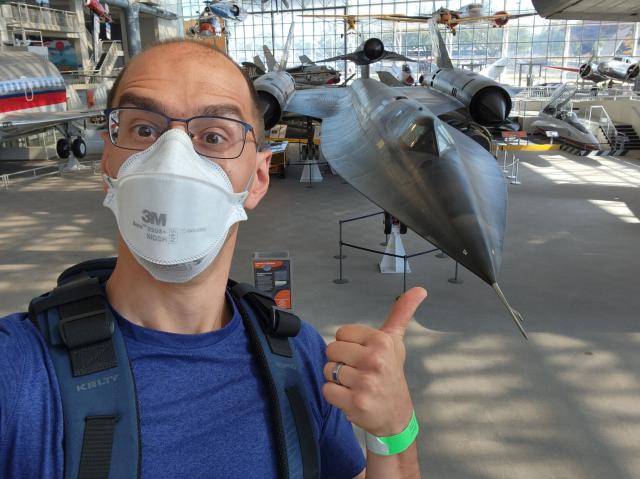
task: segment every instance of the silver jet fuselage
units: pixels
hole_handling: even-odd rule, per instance
[[[337,106],[340,113],[324,118],[321,149],[332,167],[355,188],[383,209],[396,217],[418,234],[444,251],[489,284],[495,283],[500,269],[506,214],[506,184],[494,157],[473,140],[442,121],[421,103],[399,95],[394,89],[372,79],[355,80]]]

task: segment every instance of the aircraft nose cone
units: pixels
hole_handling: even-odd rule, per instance
[[[510,111],[510,100],[507,94],[498,88],[486,88],[475,94],[470,105],[470,113],[473,119],[477,122],[484,125],[491,125],[500,123],[506,119]]]
[[[375,61],[383,55],[384,51],[384,47],[383,43],[380,39],[376,38],[371,38],[366,41],[364,45],[364,52],[367,58],[371,61]]]
[[[493,157],[478,145],[463,137],[463,133],[453,133],[456,145],[467,144],[463,151],[454,148],[440,154],[436,159],[421,154],[409,155],[401,161],[416,166],[411,175],[413,180],[395,194],[402,196],[401,207],[394,209],[386,208],[416,233],[447,253],[450,257],[489,284],[496,282],[501,267],[504,233],[506,222],[506,186],[501,171]]]

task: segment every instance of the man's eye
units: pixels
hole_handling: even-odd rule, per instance
[[[138,125],[140,126],[136,126],[134,130],[137,136],[142,137],[150,137],[155,136],[156,132],[155,128],[151,126],[147,125]]]
[[[226,138],[220,134],[218,133],[208,133],[204,135],[204,139],[205,143],[215,145],[220,144],[225,142]]]

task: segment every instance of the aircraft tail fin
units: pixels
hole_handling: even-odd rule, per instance
[[[280,63],[279,62],[278,69],[280,72],[285,70],[289,54],[289,50],[291,45],[293,36],[294,23],[292,20],[284,48]]]
[[[265,45],[263,45],[263,49],[268,68],[267,70],[268,72],[275,71],[276,69],[276,63],[275,58],[268,47]]]
[[[522,324],[524,320],[519,312],[510,306],[506,298],[497,283],[493,283],[491,286],[497,294],[504,306],[506,307],[518,329],[526,341],[528,339],[527,334]]]
[[[258,55],[257,55],[253,57],[254,63],[254,64],[264,72],[268,71],[267,70],[266,66],[264,64],[261,59]]]
[[[486,67],[479,72],[479,74],[487,77],[497,81],[505,69],[508,63],[509,59],[506,57],[502,57]]]
[[[304,55],[300,55],[299,58],[302,64],[313,65],[315,65],[315,61],[314,63],[308,56]]]
[[[453,65],[448,53],[446,46],[433,17],[428,23],[433,47],[433,51],[432,54],[439,68],[453,68]]]

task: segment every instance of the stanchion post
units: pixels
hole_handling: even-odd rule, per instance
[[[516,185],[518,185],[522,183],[518,180],[519,168],[519,158],[516,158],[515,163],[515,172],[514,177],[511,182],[511,184]]]
[[[403,293],[406,292],[406,282],[407,270],[407,266],[408,258],[406,254],[403,257],[403,264],[404,268],[403,273]]]
[[[448,281],[449,282],[453,284],[459,284],[463,283],[463,280],[458,277],[458,272],[459,266],[458,268],[458,263],[456,260],[455,265],[455,273],[453,278],[449,278]]]

